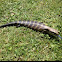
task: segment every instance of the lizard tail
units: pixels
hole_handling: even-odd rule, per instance
[[[2,28],[8,26],[15,26],[17,24],[13,22],[3,25],[1,25],[0,28]]]

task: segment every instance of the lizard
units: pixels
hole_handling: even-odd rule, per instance
[[[32,21],[13,21],[15,22],[11,22],[0,26],[0,28],[6,27],[9,26],[16,26],[17,27],[24,26],[35,30],[43,32],[47,32],[49,35],[56,36],[60,37],[62,40],[62,37],[60,36],[58,31],[57,30],[46,25],[42,22]]]

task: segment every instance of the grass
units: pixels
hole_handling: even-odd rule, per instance
[[[50,39],[49,35],[47,33],[46,35],[40,32],[37,32],[31,29],[24,27],[18,27],[20,28],[12,27],[7,27],[5,28],[1,28],[0,31],[0,61],[62,61],[62,42],[61,38],[60,41],[58,41],[54,38]],[[36,21],[43,22],[47,25],[52,27],[53,28],[57,29],[60,33],[59,33],[62,37],[62,1],[60,0],[0,0],[0,25],[6,24],[6,23],[14,21],[23,20]]]

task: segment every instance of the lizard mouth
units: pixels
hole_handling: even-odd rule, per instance
[[[58,31],[52,28],[48,27],[48,31],[52,33],[53,34],[57,34],[58,36],[59,32]]]
[[[59,35],[55,32],[53,31],[48,30],[50,29],[45,29],[46,33],[47,33],[51,36],[55,37]]]

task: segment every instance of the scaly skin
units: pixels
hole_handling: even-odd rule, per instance
[[[52,35],[57,35],[58,37],[59,33],[57,30],[56,30],[48,26],[47,26],[41,22],[33,21],[14,21],[16,22],[11,22],[7,24],[0,26],[0,28],[8,26],[14,26],[18,27],[23,26],[36,30],[40,31],[44,31]]]

